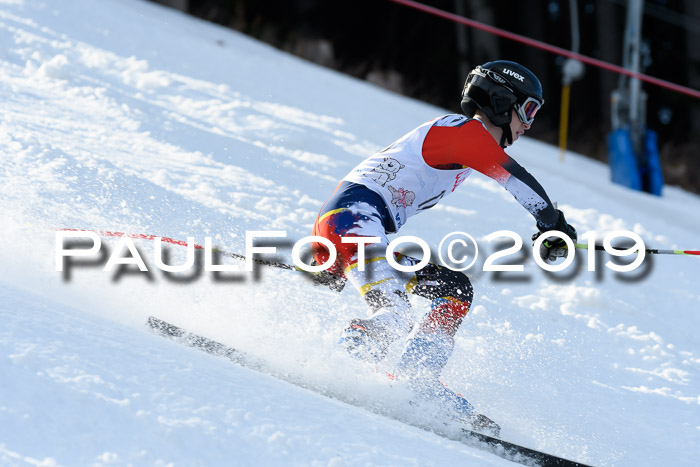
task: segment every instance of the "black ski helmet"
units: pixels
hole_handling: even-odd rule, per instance
[[[508,144],[512,144],[512,133],[510,129],[511,115],[511,109],[515,109],[521,121],[525,123],[531,124],[537,111],[544,103],[543,93],[541,84],[537,77],[528,69],[521,65],[511,61],[499,60],[486,63],[477,67],[469,73],[463,89],[461,106],[466,116],[473,117],[476,111],[480,109],[495,125],[504,129],[500,144],[503,148],[507,139]]]

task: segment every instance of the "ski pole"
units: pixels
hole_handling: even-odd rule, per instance
[[[700,256],[700,250],[675,250],[653,249],[645,249],[645,254],[656,254],[679,255],[696,255]],[[580,249],[589,249],[589,244],[574,243],[575,248]],[[601,250],[605,251],[604,247],[600,245],[595,245],[594,250]],[[638,251],[635,251],[636,254]]]
[[[337,292],[341,292],[346,284],[346,279],[331,273],[326,270],[317,272],[311,272],[303,270],[297,266],[281,262],[253,258],[252,261],[257,264],[305,273],[312,281],[316,285],[323,285]],[[246,256],[236,253],[214,249],[212,251],[217,252],[221,255],[236,259],[246,261]],[[195,249],[203,249],[200,245],[195,245]]]
[[[331,273],[325,270],[318,272],[308,272],[294,265],[282,262],[252,258],[252,262],[256,264],[294,271],[306,273],[311,279],[315,285],[322,285],[326,286],[332,290],[339,292],[345,287],[346,279]],[[154,240],[159,236],[146,234],[138,234],[108,231],[96,231],[84,229],[69,229],[66,228],[57,230],[72,231],[80,231],[93,232],[101,236],[114,237],[125,237],[144,240]],[[212,252],[231,258],[243,261],[246,261],[246,256],[241,254],[213,248]],[[180,246],[187,246],[189,243],[168,237],[160,237],[162,242]],[[204,246],[198,244],[194,244],[194,249],[199,250],[205,250]]]
[[[99,231],[83,229],[71,229],[66,228],[57,230],[70,231],[80,231],[93,232],[101,236],[122,238],[123,237],[145,240],[154,240],[160,236],[147,234],[138,234],[109,231]],[[291,270],[297,270],[296,266],[280,262],[268,260],[264,260],[257,258],[253,258],[252,261],[257,264]],[[232,258],[245,261],[247,256],[240,254],[212,248],[212,252],[217,253]],[[187,246],[187,242],[167,237],[160,237],[162,242],[180,246]],[[198,244],[194,244],[194,249],[199,250],[205,250],[204,246]]]

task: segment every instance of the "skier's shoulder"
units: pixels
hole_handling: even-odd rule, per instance
[[[436,118],[430,121],[427,125],[429,132],[442,137],[448,134],[450,138],[457,138],[467,143],[476,138],[478,140],[484,139],[488,140],[492,139],[485,124],[479,118],[471,117],[461,114],[448,114]]]
[[[449,131],[460,130],[466,124],[473,121],[479,123],[481,123],[476,119],[465,116],[464,114],[445,114],[434,118],[421,124],[405,135],[404,138],[416,137],[416,135],[424,136],[434,128],[440,128],[444,129],[451,128],[455,130],[449,130]]]
[[[465,154],[469,152],[473,146],[478,147],[480,151],[486,150],[489,152],[494,152],[500,155],[504,155],[502,148],[496,144],[485,125],[479,118],[474,118],[461,114],[448,114],[436,118],[428,122],[424,146],[437,145],[441,152],[448,146]]]
[[[448,115],[443,115],[434,119],[429,122],[434,127],[460,127],[473,119],[462,114],[446,114]]]

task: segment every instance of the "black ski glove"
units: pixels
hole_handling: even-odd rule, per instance
[[[542,259],[546,261],[554,261],[559,257],[566,256],[567,248],[565,241],[561,238],[552,236],[544,240],[540,245],[539,254]],[[577,233],[575,228],[567,223],[562,210],[557,210],[559,217],[557,223],[552,227],[546,228],[537,223],[538,232],[532,236],[533,246],[536,239],[540,237],[544,231],[558,231],[566,235],[575,243],[577,242]]]

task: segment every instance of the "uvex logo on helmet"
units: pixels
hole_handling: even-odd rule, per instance
[[[503,70],[504,73],[513,77],[521,82],[524,82],[524,76],[521,75],[509,69],[505,68]]]

